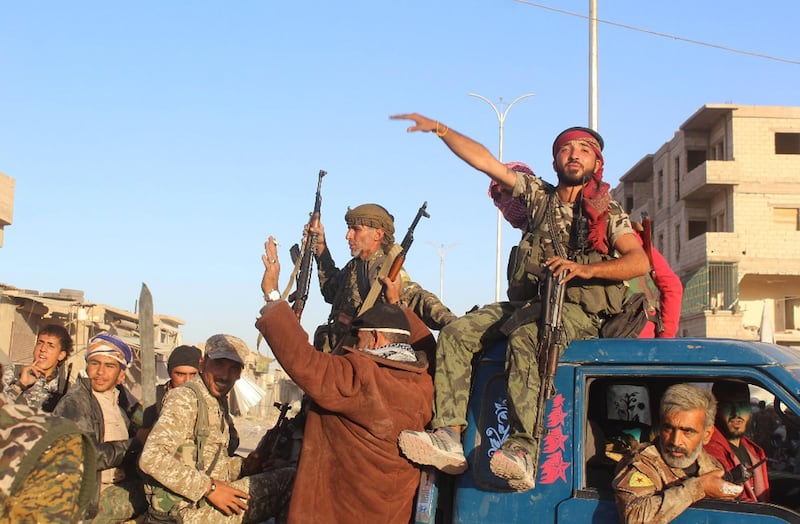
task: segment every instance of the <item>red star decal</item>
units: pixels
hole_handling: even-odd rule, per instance
[[[568,462],[564,462],[563,457],[561,453],[556,453],[548,457],[541,466],[540,484],[552,484],[558,479],[565,483],[567,482],[566,477],[566,469],[572,464]]]
[[[548,415],[546,427],[549,429],[564,425],[567,414],[561,406],[555,406]]]
[[[545,454],[549,454],[559,450],[565,453],[565,443],[568,439],[568,435],[563,434],[562,426],[551,430],[544,438],[544,442],[543,451]]]

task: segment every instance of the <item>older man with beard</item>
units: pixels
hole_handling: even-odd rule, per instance
[[[624,523],[668,523],[694,503],[706,497],[725,500],[733,500],[741,493],[742,487],[723,480],[724,470],[718,461],[705,452],[704,447],[711,439],[716,410],[716,402],[711,392],[689,384],[676,384],[667,389],[661,400],[660,413],[661,422],[658,437],[655,443],[645,443],[620,464],[617,474],[612,484],[616,496],[617,508]]]

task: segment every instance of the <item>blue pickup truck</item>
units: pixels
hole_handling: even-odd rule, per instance
[[[681,382],[708,384],[723,377],[747,381],[754,398],[764,398],[786,434],[797,436],[800,418],[800,351],[769,344],[725,339],[600,339],[572,342],[561,357],[555,381],[556,395],[546,403],[545,428],[535,489],[522,493],[510,492],[502,480],[492,476],[488,466],[490,455],[502,443],[508,430],[504,378],[505,344],[499,344],[485,351],[476,364],[464,446],[470,468],[457,478],[427,470],[423,473],[416,504],[416,523],[429,523],[613,523],[620,522],[610,485],[615,465],[613,452],[606,453],[613,436],[623,433],[645,441],[657,427],[658,407],[661,394],[670,385]],[[772,502],[768,504],[702,500],[686,510],[673,523],[747,523],[800,522],[800,457],[783,452],[783,460],[771,458],[769,464]],[[618,409],[620,397],[638,414],[628,418]]]

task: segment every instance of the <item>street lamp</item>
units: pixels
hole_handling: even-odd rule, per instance
[[[443,288],[444,264],[445,257],[445,253],[450,249],[459,243],[452,243],[446,246],[442,244],[438,246],[432,242],[426,242],[435,248],[439,254],[440,258],[440,273],[439,296],[439,300],[444,303]]]
[[[475,93],[469,93],[469,96],[475,97],[480,99],[487,103],[494,111],[497,117],[499,124],[499,147],[498,160],[502,162],[503,158],[504,123],[507,113],[514,104],[525,98],[536,96],[532,93],[524,94],[518,97],[508,104],[502,112],[490,100],[483,96]],[[496,256],[496,278],[495,301],[500,301],[502,281],[502,222],[503,218],[501,212],[498,208],[497,215],[497,233]],[[504,99],[500,96],[499,104],[502,109]]]

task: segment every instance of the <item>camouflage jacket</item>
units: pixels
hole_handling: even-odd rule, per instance
[[[30,519],[41,522],[75,522],[77,517],[82,516],[96,488],[95,453],[91,440],[79,430],[75,424],[64,418],[38,414],[26,406],[0,403],[0,476],[0,521],[20,519]],[[51,459],[43,458],[46,453],[50,453]]]
[[[638,450],[621,462],[612,484],[615,494],[618,511],[624,523],[668,523],[694,503],[705,497],[705,492],[697,476],[722,469],[721,464],[702,449],[697,461],[699,468],[696,476],[689,477],[683,469],[670,467],[664,461],[656,445],[647,443],[642,445]]]
[[[165,397],[161,413],[148,437],[139,461],[140,469],[170,491],[186,499],[183,508],[202,500],[212,477],[227,483],[237,479],[241,470],[242,458],[235,456],[227,456],[230,437],[229,416],[223,406],[227,399],[219,400],[211,396],[200,376],[191,380],[199,383],[207,409],[209,433],[202,450],[202,464],[211,471],[199,470],[195,462],[195,450],[196,446],[194,430],[198,414],[198,398],[190,388],[181,386],[172,390]]]
[[[17,380],[22,366],[4,366],[2,378],[2,393],[6,402],[24,404],[35,411],[52,412],[61,395],[59,391],[59,383],[64,381],[64,366],[59,364],[55,376],[50,378],[40,377],[27,389],[22,389]]]
[[[339,332],[347,330],[347,326],[340,326],[340,313],[344,315],[352,320],[367,294],[362,297],[359,291],[357,280],[357,267],[359,259],[353,258],[341,269],[337,268],[327,247],[317,259],[318,273],[321,291],[326,302],[332,305],[329,322],[334,338],[338,338]],[[436,295],[424,289],[415,282],[411,281],[407,273],[401,269],[400,276],[403,281],[400,298],[402,303],[415,313],[430,329],[439,330],[457,318],[439,299]],[[381,268],[387,257],[383,250],[379,249],[366,260],[368,279],[370,284],[376,280]]]

